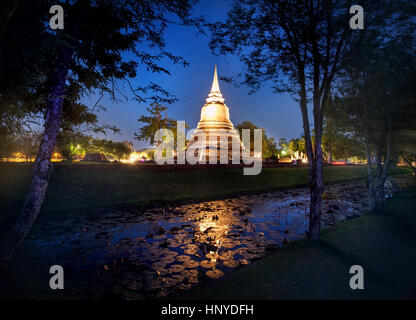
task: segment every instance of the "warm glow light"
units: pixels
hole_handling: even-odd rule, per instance
[[[149,157],[147,153],[145,152],[140,153],[136,152],[132,152],[127,160],[122,159],[121,162],[125,163],[129,163],[132,164],[138,161],[143,162],[149,159]]]
[[[223,120],[224,116],[221,113],[222,110],[218,107],[219,106],[214,104],[212,105],[207,105],[203,111],[203,115],[202,116],[203,120]]]
[[[213,221],[200,221],[199,226],[200,231],[203,232],[207,229],[211,227],[212,228],[216,227],[217,225],[217,223]]]

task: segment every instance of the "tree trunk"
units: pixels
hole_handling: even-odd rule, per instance
[[[380,179],[380,180],[374,190],[374,206],[375,204],[374,211],[377,212],[384,212],[385,210],[385,194],[384,181]]]
[[[382,176],[383,166],[381,157],[379,149],[376,153],[375,159],[377,167],[377,174],[373,176],[373,180],[372,191],[371,195],[372,199],[370,200],[372,204],[372,211],[376,212],[380,212],[384,211],[385,206],[384,205],[385,200],[384,183]]]
[[[369,210],[371,211],[375,211],[376,206],[375,195],[375,190],[374,186],[372,182],[368,181],[368,198]]]
[[[368,198],[368,202],[370,211],[374,211],[375,209],[375,204],[374,183],[374,177],[372,163],[372,157],[369,143],[367,141],[366,143],[366,148],[367,168],[367,180]]]
[[[321,146],[322,128],[321,116],[318,111],[317,107],[320,103],[316,97],[317,94],[315,92],[314,109],[315,141],[314,145],[312,144],[312,140],[310,132],[310,127],[307,108],[307,100],[305,80],[303,72],[300,76],[300,106],[302,115],[305,140],[305,144],[308,161],[309,175],[310,197],[309,228],[308,227],[307,238],[311,240],[319,239],[321,211],[321,204],[323,188],[322,169],[322,150]]]
[[[331,144],[329,144],[328,151],[328,161],[329,165],[332,165],[333,160],[332,159],[332,148]]]
[[[384,185],[388,175],[389,166],[390,164],[391,148],[392,121],[391,116],[388,120],[388,124],[386,138],[386,150],[384,158],[384,165],[382,162],[381,152],[379,148],[375,150],[375,158],[377,169],[377,174],[375,174],[373,169],[372,164],[371,154],[368,142],[366,144],[366,151],[368,166],[368,189],[369,207],[371,211],[376,212],[385,212],[385,189]]]
[[[402,155],[401,153],[403,159],[407,164],[413,171],[415,174],[416,172],[416,167],[413,166],[412,161],[408,158],[407,157],[403,152]]]
[[[320,115],[316,112],[317,108],[318,101],[315,101],[314,112],[315,136],[314,151],[313,155],[314,159],[310,168],[310,206],[309,221],[308,238],[312,240],[318,240],[321,226],[321,208],[323,188],[322,163],[323,159],[321,140],[322,140],[322,128],[320,120]]]
[[[17,221],[11,230],[0,250],[0,267],[4,267],[15,251],[18,245],[22,243],[37,217],[42,205],[48,184],[49,179],[52,169],[51,158],[55,145],[60,126],[64,93],[68,71],[68,67],[73,53],[73,49],[69,47],[63,47],[58,54],[58,65],[54,72],[50,77],[50,85],[47,103],[47,109],[45,118],[44,131],[41,143],[38,150],[34,168],[34,176],[31,183],[29,191]]]
[[[309,223],[308,234],[307,232],[308,239],[315,240],[319,238],[320,229],[321,225],[321,207],[323,187],[322,170],[322,162],[316,159],[310,169],[310,202]]]

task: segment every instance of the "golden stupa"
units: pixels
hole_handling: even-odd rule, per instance
[[[217,66],[215,65],[214,77],[212,84],[211,91],[208,95],[206,102],[201,111],[201,118],[198,124],[198,129],[206,130],[215,129],[223,129],[230,130],[234,129],[233,125],[229,118],[229,110],[224,102],[225,100],[222,96],[220,91],[218,79],[217,74]]]
[[[203,149],[199,149],[198,160],[204,163],[209,161],[210,154],[215,150],[217,163],[219,163],[220,157],[220,145],[228,145],[227,158],[227,164],[231,161],[233,156],[232,149],[232,144],[238,145],[237,150],[234,150],[234,154],[240,154],[242,149],[239,133],[234,128],[229,115],[229,109],[225,103],[219,87],[217,72],[217,66],[215,65],[214,75],[211,90],[205,103],[201,110],[201,117],[196,130],[189,142],[188,147],[197,141],[201,141],[200,137],[201,133],[205,134],[206,140],[206,147]]]

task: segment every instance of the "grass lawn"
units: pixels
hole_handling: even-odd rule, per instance
[[[188,293],[180,298],[190,299],[400,299],[416,299],[416,187],[409,191],[397,194],[388,204],[387,214],[366,214],[359,218],[344,222],[336,227],[322,231],[321,240],[316,242],[296,241],[272,253],[267,257],[228,275],[223,279]],[[349,285],[349,267],[356,264],[361,265],[364,269],[364,290],[350,290]]]
[[[56,164],[54,169],[39,219],[46,221],[50,219],[57,219],[64,214],[74,214],[81,215],[96,208],[111,207],[144,207],[150,205],[173,203],[188,200],[204,200],[224,198],[246,193],[265,191],[297,186],[306,185],[308,180],[306,167],[290,168],[264,168],[260,174],[255,176],[244,176],[242,168],[217,168],[196,170],[174,171],[166,171],[144,170],[142,166],[137,166],[122,164],[106,163],[108,164],[78,164],[70,165]],[[12,225],[22,205],[30,183],[32,171],[32,165],[18,163],[0,164],[0,224],[4,230]],[[366,175],[366,169],[363,165],[355,167],[324,167],[324,179],[326,183],[362,178]],[[395,169],[396,172],[403,172],[407,169]]]

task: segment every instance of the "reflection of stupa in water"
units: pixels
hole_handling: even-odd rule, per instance
[[[188,148],[192,146],[195,147],[195,143],[200,143],[204,140],[201,136],[205,135],[206,144],[204,148],[195,149],[195,154],[198,158],[198,162],[209,162],[210,156],[217,162],[220,163],[220,147],[225,150],[228,146],[228,151],[223,151],[223,158],[225,158],[225,163],[230,163],[232,159],[233,155],[239,158],[243,147],[241,143],[239,133],[235,130],[233,125],[229,118],[229,110],[220,91],[217,73],[217,67],[215,66],[214,76],[211,89],[205,104],[202,108],[201,113],[201,117],[196,130],[192,136],[188,145]],[[234,143],[234,154],[231,150]]]

